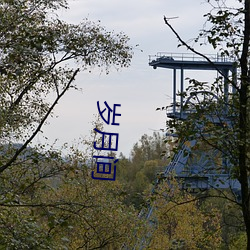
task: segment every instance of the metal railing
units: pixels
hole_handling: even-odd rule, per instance
[[[193,53],[179,53],[163,52],[159,52],[155,55],[149,55],[149,63],[155,60],[156,62],[157,60],[166,58],[165,59],[181,61],[194,61],[192,62],[198,61],[202,61],[206,62],[207,60],[206,58]],[[207,58],[213,62],[235,62],[235,59],[227,56],[221,56],[218,54],[204,54]]]
[[[186,108],[185,106],[185,108],[178,105],[170,105],[172,106],[168,106],[166,109],[166,114],[182,113],[189,114],[196,113],[197,111],[197,109],[195,108]]]

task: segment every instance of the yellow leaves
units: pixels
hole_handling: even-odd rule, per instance
[[[104,243],[112,249],[119,249],[124,243],[133,244],[134,239],[133,228],[140,227],[140,223],[135,210],[122,204],[119,194],[122,190],[122,186],[118,181],[114,182],[100,181],[93,180],[86,172],[80,170],[76,173],[72,170],[70,174],[62,178],[60,183],[56,189],[47,190],[39,196],[48,203],[57,204],[61,204],[56,207],[47,207],[45,215],[43,212],[43,226],[46,231],[51,231],[51,239],[53,243],[62,244],[62,239],[64,239],[63,244],[70,249],[77,249],[84,245],[87,249],[100,248],[104,247]]]
[[[239,234],[235,237],[234,238],[232,242],[229,247],[229,250],[247,249],[247,238],[246,233],[240,232],[242,233],[237,233]]]
[[[184,145],[190,148],[191,148],[191,142],[189,141],[187,141],[183,144],[186,144]]]
[[[166,182],[161,185],[160,186],[154,202],[155,210],[155,215],[157,222],[156,229],[153,234],[151,243],[149,249],[188,249],[192,250],[199,249],[210,249],[214,248],[217,249],[221,243],[220,216],[217,210],[211,209],[210,214],[205,214],[199,207],[198,201],[190,194],[179,189],[175,180],[171,184],[171,189]],[[170,194],[167,190],[173,190]]]

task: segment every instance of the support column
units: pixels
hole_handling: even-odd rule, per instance
[[[232,82],[233,80],[232,93],[235,94],[236,94],[236,87],[234,86],[237,86],[237,67],[235,66],[233,66],[232,73]]]
[[[176,111],[176,69],[173,69],[173,112],[175,115]]]
[[[224,100],[227,105],[228,103],[228,92],[229,88],[228,87],[228,76],[229,74],[228,70],[224,70],[223,74],[224,72]]]
[[[182,119],[183,113],[183,99],[184,85],[184,72],[182,67],[181,69],[181,84],[180,88],[181,92],[180,103],[181,101],[180,105],[181,111],[180,110],[181,114],[180,115]]]
[[[229,70],[225,70],[223,71],[224,75],[224,102],[226,114],[228,113],[228,95],[229,89],[228,85],[229,81],[228,83]]]

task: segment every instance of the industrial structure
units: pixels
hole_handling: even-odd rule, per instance
[[[206,109],[206,104],[217,103],[220,108],[206,114],[208,120],[212,123],[218,125],[225,124],[230,127],[234,117],[228,113],[228,108],[229,96],[236,92],[235,87],[229,81],[229,76],[236,77],[236,66],[234,62],[228,58],[210,55],[203,57],[192,54],[157,53],[157,55],[149,57],[149,65],[156,69],[158,68],[171,69],[173,73],[173,83],[172,81],[173,97],[171,107],[167,109],[167,117],[185,122],[192,113],[196,112],[197,104],[200,109]],[[186,140],[181,142],[180,149],[174,156],[170,164],[166,167],[165,171],[161,175],[162,178],[167,178],[170,173],[174,172],[176,178],[181,180],[182,189],[199,189],[201,190],[214,188],[225,189],[231,188],[235,193],[239,193],[240,187],[238,180],[231,178],[231,164],[218,150],[211,148],[207,150],[195,152],[194,148],[198,142],[198,138],[186,138]],[[209,91],[201,90],[189,93],[186,98],[181,94],[185,92],[185,82],[184,80],[185,70],[215,71],[220,72],[223,78],[223,85],[222,96],[217,93]],[[177,75],[180,75],[179,79],[180,83],[177,83]],[[220,167],[216,166],[220,159]],[[223,98],[223,104],[218,102]],[[201,126],[200,121],[194,121]],[[193,157],[190,157],[191,153]]]
[[[237,118],[237,114],[232,114],[229,110],[229,105],[230,97],[236,93],[235,84],[229,81],[230,77],[236,83],[237,68],[234,62],[228,58],[215,55],[207,55],[203,57],[192,54],[157,53],[157,55],[149,56],[149,65],[155,69],[160,68],[172,70],[172,87],[173,93],[171,105],[167,109],[166,114],[168,118],[185,123],[195,112],[203,110],[207,121],[217,126],[227,126],[232,127],[233,123]],[[212,189],[227,189],[232,190],[236,197],[236,199],[240,199],[240,184],[238,180],[232,178],[232,169],[233,165],[221,151],[212,147],[197,147],[200,141],[198,133],[196,136],[190,137],[180,142],[179,149],[174,156],[172,160],[163,172],[159,173],[155,186],[152,191],[153,193],[162,179],[168,180],[172,178],[176,178],[181,188],[192,192],[202,191]],[[185,79],[185,70],[214,71],[219,72],[222,77],[223,89],[219,92],[214,92],[201,89],[182,95],[186,92]],[[141,211],[139,217],[146,219],[153,228],[156,222],[154,215],[154,207],[150,204],[148,208]],[[145,249],[149,244],[151,236],[151,231],[136,243],[133,249]],[[199,131],[203,131],[203,123],[198,120],[194,119],[193,124],[199,126]],[[213,104],[215,108],[212,111],[205,109]],[[205,136],[209,140],[209,134],[203,134],[203,139]],[[172,136],[177,136],[173,133]]]

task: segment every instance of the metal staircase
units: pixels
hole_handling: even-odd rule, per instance
[[[183,142],[179,150],[174,156],[172,160],[168,166],[166,168],[164,172],[164,177],[166,177],[175,170],[177,170],[182,168],[186,165],[191,149],[192,145],[193,147],[195,143],[195,140],[190,143],[190,146],[186,146],[188,145],[184,143]]]

